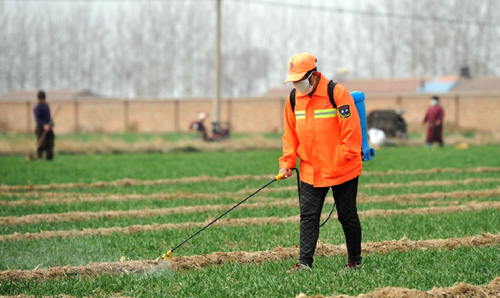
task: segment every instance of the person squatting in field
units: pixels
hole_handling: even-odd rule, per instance
[[[437,142],[441,148],[444,144],[443,142],[443,138],[442,134],[443,128],[444,110],[439,103],[439,96],[433,96],[430,102],[430,105],[426,112],[426,114],[423,121],[423,125],[428,124],[426,137],[426,141],[428,148],[432,148],[433,143]]]
[[[288,71],[289,75],[284,83],[292,82],[295,87],[295,104],[293,108],[289,95],[284,113],[283,156],[279,159],[280,173],[284,173],[284,179],[292,176],[292,171],[300,157],[300,255],[298,261],[289,272],[299,269],[311,269],[320,229],[320,217],[327,192],[331,187],[337,208],[338,217],[345,235],[348,254],[348,259],[344,268],[355,269],[361,266],[361,245],[362,233],[356,205],[358,178],[362,171],[362,158],[361,154],[362,136],[360,120],[352,95],[341,84],[336,84],[333,90],[333,97],[337,107],[333,106],[328,94],[328,81],[316,68],[316,58],[307,52],[293,56],[288,62]]]
[[[33,109],[36,124],[35,133],[36,134],[38,147],[37,148],[37,155],[38,159],[43,159],[43,152],[46,151],[46,160],[50,161],[53,160],[53,156],[54,142],[55,136],[52,129],[53,125],[52,121],[51,116],[50,108],[46,101],[46,95],[44,91],[39,91],[37,95],[37,103]]]

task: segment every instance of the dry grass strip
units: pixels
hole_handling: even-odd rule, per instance
[[[500,292],[500,277],[498,277],[484,285],[472,285],[467,283],[459,282],[450,287],[442,288],[434,287],[433,289],[425,291],[420,290],[396,287],[387,287],[380,289],[376,289],[365,294],[361,294],[357,296],[340,295],[328,296],[308,296],[302,293],[296,296],[296,298],[385,298],[390,297],[395,298],[399,297],[404,298],[434,298],[457,297],[482,297],[486,298],[491,297],[498,297]],[[9,296],[0,296],[0,298],[30,298],[35,296],[29,296],[22,294],[23,295]],[[55,296],[58,298],[73,298],[75,297],[63,294]],[[127,296],[111,296],[111,298],[130,298]],[[49,298],[49,296],[45,296],[42,298]]]
[[[0,201],[0,206],[18,206],[35,205],[37,206],[55,204],[67,204],[89,202],[97,203],[98,202],[111,202],[132,201],[155,200],[159,200],[190,199],[205,199],[209,200],[223,197],[230,198],[242,198],[241,196],[237,196],[233,193],[212,194],[208,193],[199,193],[181,192],[158,194],[150,194],[146,195],[138,194],[112,194],[102,193],[98,194],[76,193],[35,192],[34,192],[27,194],[17,194],[24,196],[35,197],[37,196],[42,198],[34,200],[26,199],[22,199],[10,201]]]
[[[94,212],[72,212],[49,214],[33,214],[21,216],[12,216],[0,217],[0,226],[5,226],[17,224],[29,224],[41,222],[57,222],[72,221],[93,220],[103,218],[111,219],[125,217],[145,217],[160,216],[172,214],[201,212],[210,211],[222,211],[231,208],[234,204],[221,204],[217,205],[203,205],[153,209],[104,211]],[[362,203],[369,202],[395,202],[400,203],[411,202],[417,200],[434,200],[446,198],[462,199],[469,198],[476,198],[500,196],[500,188],[487,190],[471,191],[437,192],[420,194],[410,194],[379,196],[367,196],[362,194],[358,195],[358,202]],[[298,207],[298,199],[294,198],[283,199],[269,198],[265,198],[268,200],[273,200],[273,202],[263,203],[250,203],[242,205],[238,208],[250,209],[254,209],[270,207]]]
[[[0,185],[0,191],[5,192],[20,191],[45,190],[83,188],[119,187],[126,186],[151,185],[182,184],[186,184],[204,182],[218,182],[254,180],[272,179],[276,174],[267,174],[265,175],[238,175],[223,177],[213,177],[205,175],[193,177],[151,180],[143,180],[127,178],[114,181],[99,181],[91,183],[66,183],[58,184],[36,185]],[[500,167],[477,167],[475,168],[462,169],[452,168],[439,168],[399,171],[401,170],[377,171],[364,171],[362,175],[369,176],[405,175],[429,174],[442,173],[473,173],[500,172]]]
[[[72,221],[93,220],[102,218],[106,218],[110,219],[126,217],[146,217],[161,216],[173,214],[181,214],[202,212],[209,211],[224,211],[232,207],[235,204],[220,204],[218,205],[186,206],[168,208],[129,210],[101,211],[95,212],[70,212],[50,214],[35,214],[20,216],[12,216],[0,217],[0,226],[5,226],[17,224],[29,224],[41,222],[59,222]],[[297,199],[282,199],[274,202],[266,203],[251,203],[241,206],[241,208],[250,209],[254,209],[270,207],[281,207],[297,205]]]
[[[480,190],[470,191],[463,191],[443,192],[421,193],[404,194],[396,195],[379,196],[377,195],[373,196],[369,196],[362,194],[358,195],[357,201],[360,203],[373,202],[385,202],[404,203],[408,203],[412,202],[416,200],[425,200],[452,199],[480,198],[489,197],[500,196],[500,187],[495,189]]]
[[[271,179],[276,175],[239,175],[223,177],[213,177],[205,175],[200,175],[202,176],[180,178],[149,180],[144,180],[128,178],[125,178],[113,181],[98,181],[91,183],[70,183],[38,185],[0,185],[0,191],[8,192],[8,191],[45,190],[65,189],[80,188],[91,188],[112,187],[135,186],[162,185],[175,184],[188,184],[204,182],[217,182],[238,181]]]
[[[482,298],[496,297],[500,297],[500,277],[497,277],[488,284],[478,286],[460,282],[455,283],[452,287],[440,288],[434,287],[433,289],[426,291],[396,287],[387,287],[380,289],[376,289],[368,293],[355,296],[342,295],[326,296],[309,296],[302,294],[297,295],[296,298],[374,298],[395,298],[399,297],[404,298],[435,298],[458,297],[484,297]]]
[[[241,199],[242,196],[252,193],[255,190],[244,189],[234,192],[227,192],[214,194],[212,193],[201,193],[181,192],[143,195],[139,194],[116,194],[102,193],[98,194],[80,193],[41,192],[37,191],[22,193],[18,193],[6,192],[7,196],[12,197],[16,196],[25,197],[40,197],[41,199],[32,200],[30,199],[22,199],[10,201],[0,201],[0,206],[38,205],[37,206],[52,204],[66,204],[88,202],[107,202],[130,201],[153,200],[195,199],[212,199],[224,197],[235,199]],[[470,179],[456,180],[414,181],[407,183],[377,183],[360,185],[359,189],[386,188],[404,188],[420,186],[437,186],[462,185],[482,183],[500,183],[500,178],[468,178]],[[273,193],[287,191],[294,191],[298,188],[294,186],[280,187],[263,189],[260,193]]]
[[[110,275],[130,273],[150,272],[169,268],[173,270],[192,269],[225,263],[231,263],[252,264],[273,261],[289,260],[298,257],[299,247],[278,247],[267,251],[247,252],[243,251],[229,252],[216,252],[205,255],[179,256],[169,260],[143,260],[116,262],[94,263],[81,266],[73,266],[69,265],[30,270],[12,270],[0,271],[0,281],[10,279],[20,279],[24,280],[35,279],[44,280],[75,276],[88,276],[92,277],[105,274]],[[500,234],[484,234],[480,235],[457,238],[422,240],[415,241],[404,238],[399,240],[395,240],[376,242],[366,242],[361,245],[363,254],[372,253],[388,254],[388,252],[395,251],[405,252],[417,250],[434,249],[438,250],[443,249],[451,250],[461,247],[487,247],[500,244]],[[346,255],[347,253],[345,245],[335,245],[318,243],[315,255],[327,257],[337,255]]]
[[[131,234],[150,231],[172,230],[194,228],[200,228],[208,224],[209,220],[202,222],[192,222],[172,224],[133,225],[126,227],[117,227],[75,230],[45,231],[34,233],[26,233],[24,234],[16,233],[8,235],[0,235],[0,242],[9,241],[18,241],[48,239],[56,237],[66,238],[84,236],[103,236],[110,235],[114,233],[127,234]],[[475,211],[489,209],[500,209],[500,200],[493,202],[472,202],[457,206],[448,206],[404,209],[400,210],[372,210],[359,212],[360,218],[366,218],[380,216],[414,215],[437,214]],[[222,219],[214,223],[212,226],[237,226],[274,225],[286,223],[298,223],[300,218],[299,215],[281,218],[277,217],[243,218],[239,219]],[[322,215],[323,220],[327,217],[327,213]],[[334,219],[337,215],[332,215]]]
[[[59,294],[56,296],[36,296],[21,294],[22,295],[10,296],[4,296],[0,295],[0,298],[34,298],[32,297],[41,298],[76,298],[76,297],[69,295],[63,294]],[[133,298],[129,296],[116,296],[112,295],[108,297],[111,298]],[[83,296],[88,298],[94,297],[93,296],[87,297],[88,296]]]
[[[500,292],[500,277],[498,277],[484,285],[472,285],[467,283],[459,282],[450,287],[442,288],[434,287],[433,289],[425,291],[420,290],[396,287],[387,287],[380,289],[376,289],[365,294],[361,294],[357,296],[340,295],[328,296],[308,296],[302,293],[296,296],[296,298],[385,298],[390,297],[395,298],[399,297],[404,298],[434,298],[457,297],[498,297]],[[9,296],[0,296],[0,298],[29,298],[34,296],[23,295]],[[75,297],[63,294],[55,296],[58,298],[73,298]],[[113,298],[130,298],[127,296],[110,296]],[[44,298],[49,298],[49,296],[45,296]]]

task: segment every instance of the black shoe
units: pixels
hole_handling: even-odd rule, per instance
[[[350,261],[346,263],[343,268],[345,269],[349,269],[356,270],[361,267],[361,262],[352,262]]]
[[[294,265],[293,265],[291,269],[285,272],[289,274],[290,274],[295,272],[299,270],[312,270],[312,267],[308,265],[302,264],[299,262],[298,262]]]

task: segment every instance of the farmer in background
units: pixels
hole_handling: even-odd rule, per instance
[[[295,105],[293,110],[289,95],[285,108],[284,117],[283,156],[279,159],[280,173],[284,173],[284,179],[292,176],[292,170],[300,157],[300,177],[301,181],[300,202],[300,255],[298,261],[289,272],[301,269],[311,269],[320,229],[320,217],[327,192],[332,189],[339,219],[345,235],[348,254],[348,259],[344,268],[355,269],[361,266],[361,227],[357,212],[356,201],[359,175],[362,171],[362,159],[361,154],[362,136],[359,116],[352,97],[346,89],[338,83],[333,92],[337,109],[333,107],[328,94],[328,81],[316,68],[316,58],[307,52],[292,56],[288,63],[288,71],[289,75],[284,83],[292,82],[296,89]]]
[[[51,117],[50,108],[46,101],[46,95],[44,91],[39,91],[37,95],[37,100],[38,102],[34,108],[34,115],[36,123],[36,127],[35,131],[37,138],[37,142],[38,146],[37,151],[37,155],[38,159],[43,159],[43,152],[46,151],[46,160],[50,161],[53,160],[53,155],[54,141],[55,137],[52,129],[53,123]]]
[[[439,96],[433,96],[430,102],[430,105],[427,111],[424,119],[422,124],[428,123],[426,141],[428,148],[432,148],[434,142],[438,142],[441,148],[443,145],[443,139],[442,134],[443,128],[444,110],[439,103]]]

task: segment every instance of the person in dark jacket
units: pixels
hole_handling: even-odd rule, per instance
[[[431,104],[428,109],[426,113],[425,117],[422,124],[428,123],[426,139],[427,147],[432,148],[433,143],[436,142],[442,147],[444,146],[442,133],[443,129],[444,110],[439,103],[439,96],[433,96],[431,100]]]
[[[38,102],[35,106],[33,111],[36,123],[36,127],[35,132],[37,139],[37,155],[38,159],[43,159],[43,152],[46,151],[46,160],[50,161],[53,160],[53,156],[54,142],[55,136],[53,130],[53,121],[52,123],[50,108],[46,101],[46,95],[44,91],[39,91],[37,95],[37,100]]]

